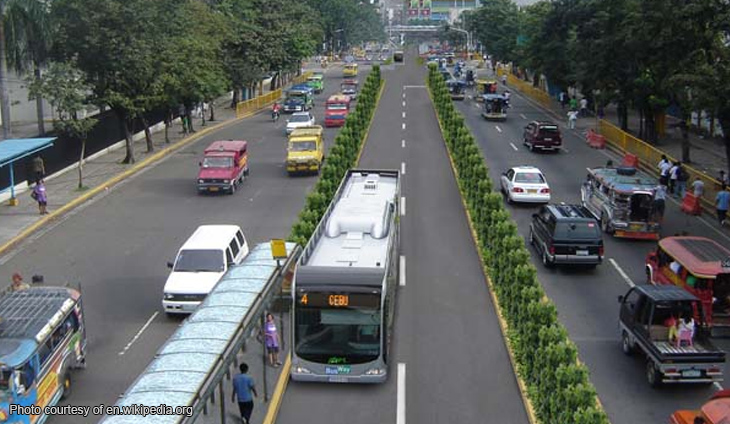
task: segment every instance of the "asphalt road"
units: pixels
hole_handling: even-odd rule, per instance
[[[677,385],[655,389],[649,388],[644,375],[644,361],[640,354],[630,358],[622,354],[619,342],[617,296],[625,293],[629,287],[617,268],[621,268],[634,284],[645,283],[644,258],[656,243],[618,239],[604,235],[606,258],[612,259],[616,265],[607,260],[595,270],[545,269],[531,247],[540,281],[548,295],[557,305],[561,321],[567,328],[573,341],[578,345],[581,359],[587,364],[601,400],[613,424],[648,422],[665,422],[675,409],[693,409],[700,406],[717,390],[717,386]],[[590,149],[580,135],[565,128],[565,117],[550,116],[545,111],[512,90],[512,105],[506,122],[489,122],[480,117],[480,111],[471,100],[456,103],[483,150],[494,186],[499,187],[499,175],[511,166],[532,165],[541,169],[550,184],[553,202],[580,203],[580,187],[585,177],[587,167],[604,165],[609,157],[619,164],[621,159],[606,151]],[[566,150],[560,153],[530,153],[522,143],[523,127],[534,118],[552,120],[560,123]],[[663,231],[664,236],[686,231],[690,234],[712,238],[725,245],[730,243],[727,233],[720,233],[713,218],[703,221],[683,215],[675,202],[668,202]],[[537,206],[507,206],[519,227],[519,231],[526,239],[532,214],[537,210]],[[716,340],[716,344],[726,350],[730,349],[730,340]],[[727,376],[730,368],[726,366],[725,371]]]
[[[394,357],[388,381],[381,385],[338,385],[289,382],[277,421],[282,424],[347,423],[484,423],[494,416],[501,423],[522,424],[528,421],[502,338],[495,313],[468,228],[466,218],[429,97],[425,88],[425,69],[416,65],[413,54],[393,71],[383,72],[387,82],[360,164],[360,168],[401,169],[405,163],[402,188],[406,206],[402,222],[401,252],[406,262],[406,285],[399,287],[396,313]],[[405,380],[399,382],[398,367],[405,367]],[[398,404],[404,409],[403,422],[397,419]],[[398,385],[403,385],[403,396],[398,396]]]
[[[166,262],[173,259],[179,247],[197,226],[204,224],[239,224],[252,244],[286,236],[303,205],[306,192],[315,184],[316,176],[288,178],[284,166],[286,153],[285,116],[273,124],[268,113],[261,113],[234,125],[212,133],[174,154],[72,212],[60,222],[8,254],[10,258],[0,269],[0,281],[9,281],[12,273],[18,270],[25,275],[43,274],[47,284],[63,284],[69,281],[82,283],[88,339],[87,369],[74,375],[73,392],[67,403],[78,405],[113,404],[118,397],[147,365],[157,350],[182,321],[165,317],[161,309],[162,290],[168,273]],[[196,193],[195,180],[203,149],[215,139],[244,139],[249,141],[250,176],[234,195],[201,196]],[[330,67],[327,71],[325,93],[316,96],[315,116],[319,124],[324,120],[324,102],[328,96],[340,90],[341,67]],[[99,417],[74,417],[52,417],[51,423],[95,423]],[[338,129],[326,129],[325,134],[328,147]]]

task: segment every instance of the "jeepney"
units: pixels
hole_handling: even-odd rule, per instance
[[[599,220],[602,230],[617,237],[640,239],[658,240],[660,236],[660,224],[657,219],[653,204],[653,200],[657,184],[655,180],[640,175],[635,168],[626,167],[616,168],[598,167],[600,168],[587,168],[588,173],[586,181],[581,186],[581,200],[583,205]]]
[[[452,79],[446,82],[450,94],[451,100],[464,100],[465,96],[465,87],[466,85],[464,81]]]
[[[484,100],[483,95],[488,94],[497,94],[497,80],[477,79],[476,82],[476,91],[475,100],[478,102],[483,102]]]
[[[351,79],[347,79],[342,82],[340,86],[341,89],[341,93],[346,95],[350,97],[353,101],[357,99],[359,85],[358,80]]]
[[[343,72],[343,77],[345,78],[349,78],[356,77],[358,74],[358,64],[354,63],[349,63],[344,65]]]
[[[483,117],[488,120],[506,120],[507,100],[503,95],[497,94],[486,94],[481,97],[484,104],[484,108],[482,114]]]
[[[291,87],[287,92],[287,97],[284,103],[283,108],[284,112],[289,113],[300,112],[310,110],[314,105],[314,94],[312,88],[305,84],[301,84]]]
[[[307,78],[307,85],[311,87],[316,95],[320,93],[324,90],[324,82],[322,74],[313,74]]]
[[[323,130],[322,126],[316,125],[298,128],[290,134],[287,147],[286,168],[289,176],[299,172],[313,172],[318,174],[321,168],[324,158]]]

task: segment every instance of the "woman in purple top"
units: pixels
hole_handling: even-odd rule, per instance
[[[34,187],[32,192],[32,196],[38,203],[39,207],[39,211],[41,215],[48,214],[47,207],[47,201],[46,188],[44,184],[44,179],[39,179]]]
[[[267,313],[264,331],[265,337],[265,345],[268,353],[270,365],[276,367],[278,367],[281,363],[278,358],[280,342],[279,336],[274,318],[271,313]]]

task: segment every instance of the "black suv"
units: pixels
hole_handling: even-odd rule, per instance
[[[529,241],[541,255],[543,264],[547,267],[557,264],[578,264],[593,267],[602,262],[604,254],[602,235],[599,224],[587,209],[579,205],[550,204],[542,207],[538,213],[532,215],[532,220],[529,231]]]

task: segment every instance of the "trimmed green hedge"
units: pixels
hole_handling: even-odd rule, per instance
[[[446,143],[456,170],[458,183],[477,237],[477,241],[504,319],[507,325],[507,337],[516,362],[518,375],[526,384],[527,392],[539,422],[547,424],[608,424],[608,418],[598,403],[595,390],[589,379],[588,369],[578,362],[576,345],[568,338],[568,333],[558,320],[556,307],[546,296],[537,279],[537,273],[523,239],[518,233],[517,226],[503,206],[502,196],[494,192],[482,154],[473,136],[464,123],[464,119],[454,106],[442,76],[434,65],[430,65],[427,81]]]
[[[356,165],[370,123],[373,116],[381,87],[383,83],[379,65],[374,65],[358,95],[356,108],[346,118],[345,124],[337,136],[327,155],[326,160],[322,168],[320,178],[305,200],[305,206],[299,214],[299,218],[294,224],[288,240],[305,246],[322,217],[347,170]]]

